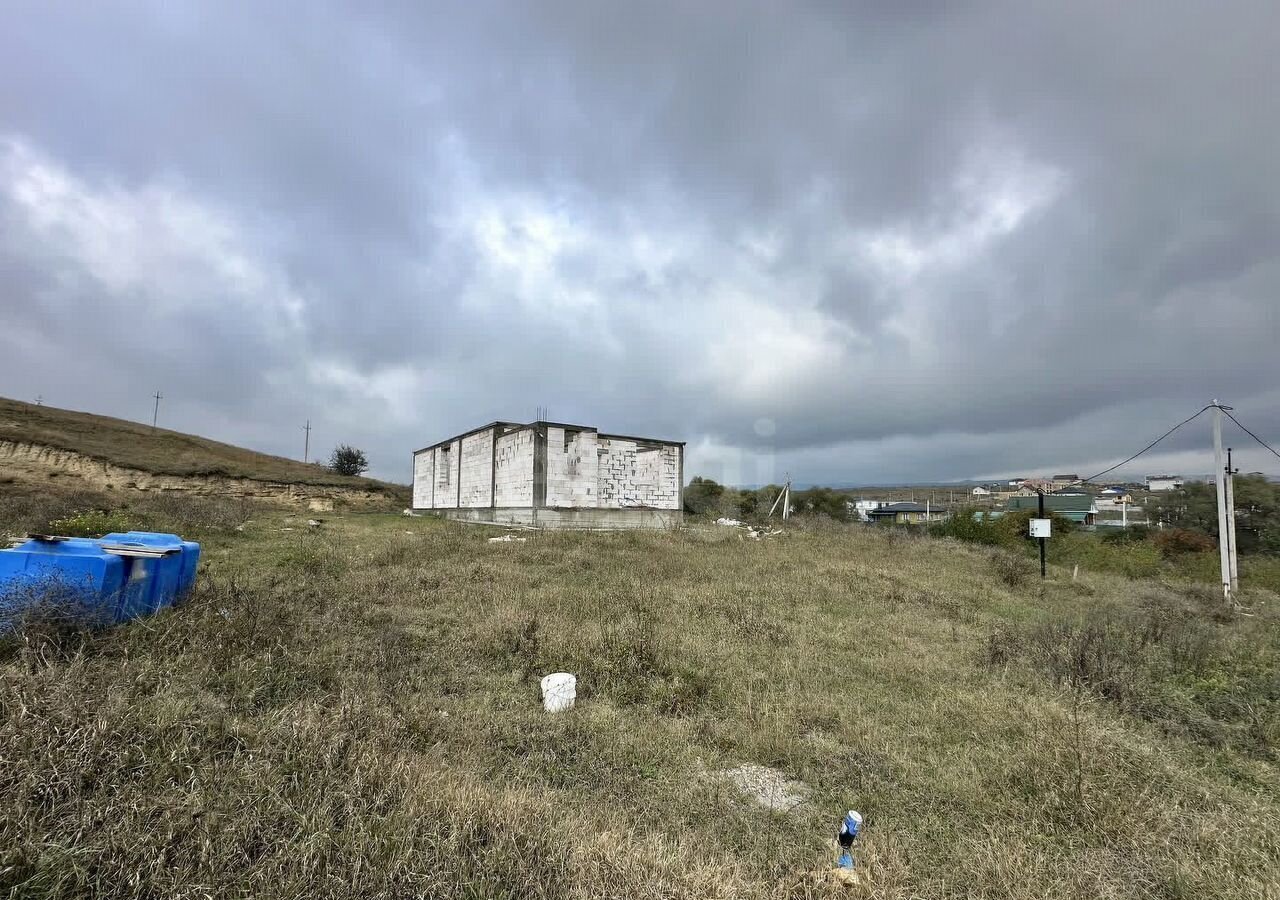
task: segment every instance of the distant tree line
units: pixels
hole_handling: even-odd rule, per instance
[[[1245,475],[1234,478],[1234,494],[1238,548],[1241,553],[1266,552],[1280,552],[1280,485],[1271,482],[1261,475]],[[1149,509],[1149,517],[1162,525],[1204,535],[1216,541],[1218,533],[1216,486],[1210,483],[1187,483],[1180,489],[1154,495],[1157,499]]]
[[[1154,495],[1148,511],[1153,527],[1100,530],[1104,541],[1119,543],[1151,540],[1168,556],[1211,550],[1217,543],[1217,520],[1215,486],[1211,483],[1188,483],[1181,489]],[[1280,486],[1261,475],[1237,476],[1234,483],[1238,546],[1241,553],[1280,552]],[[706,477],[695,476],[684,490],[685,513],[706,518],[726,517],[749,520],[764,519],[783,488],[775,483],[756,489],[731,488]],[[1010,546],[1027,539],[1028,520],[1036,515],[1031,511],[1014,511],[998,517],[983,516],[981,509],[958,507],[948,519],[928,526],[929,533],[982,544]],[[791,493],[792,514],[848,521],[857,518],[849,513],[850,494],[830,488],[817,487]],[[1078,528],[1070,519],[1050,512],[1056,534]]]
[[[724,517],[751,520],[762,519],[768,514],[782,489],[781,485],[772,484],[756,489],[735,488],[724,486],[709,478],[695,476],[684,490],[684,508],[687,513],[708,518]],[[821,516],[840,521],[848,521],[851,517],[848,510],[849,494],[825,487],[816,487],[801,491],[793,489],[791,493],[792,515]]]

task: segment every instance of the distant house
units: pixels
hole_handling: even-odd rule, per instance
[[[870,520],[869,513],[885,505],[887,501],[860,499],[847,502],[847,508],[850,514],[856,515],[858,519],[865,522]]]
[[[896,502],[887,504],[868,512],[869,519],[876,524],[919,524],[943,518],[945,513],[944,509],[913,502]]]
[[[1084,526],[1092,526],[1096,524],[1097,508],[1094,498],[1086,493],[1067,493],[1065,494],[1046,494],[1043,499],[1046,512],[1056,513]],[[1009,499],[1006,506],[1008,512],[1023,510],[1037,511],[1040,497],[1014,496]]]
[[[1077,483],[1082,479],[1076,474],[1057,474],[1052,477],[1051,482],[1055,489],[1071,486]]]
[[[1165,475],[1151,475],[1147,476],[1146,481],[1147,489],[1152,492],[1158,492],[1182,489],[1184,483],[1183,478],[1177,475]]]
[[[1041,491],[1047,493],[1051,492],[1055,489],[1055,485],[1053,481],[1044,479],[1030,478],[1022,481],[1018,490],[1015,496],[1034,496]]]
[[[1115,503],[1134,503],[1133,499],[1128,488],[1122,485],[1112,485],[1101,491],[1100,498]]]
[[[991,495],[991,490],[981,486],[976,486],[971,490],[971,495],[975,497],[987,497]]]

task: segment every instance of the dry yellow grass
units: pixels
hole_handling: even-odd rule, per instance
[[[1170,727],[1094,691],[1058,686],[1029,659],[1001,655],[1041,624],[1158,601],[1194,612],[1196,598],[1177,587],[1097,575],[1010,587],[993,572],[990,553],[945,541],[909,539],[858,528],[794,529],[774,540],[744,541],[728,527],[659,534],[533,534],[526,543],[488,544],[489,531],[396,516],[335,515],[319,530],[261,510],[242,532],[207,531],[199,590],[186,606],[105,634],[12,643],[0,668],[0,886],[19,896],[488,897],[1270,897],[1280,882],[1276,757],[1264,729],[1258,745]],[[716,773],[745,764],[768,766],[809,787],[805,803],[788,812],[761,809]],[[824,879],[840,814],[854,806],[866,815],[859,887],[850,890]],[[1253,619],[1196,622],[1225,641],[1275,648],[1274,595],[1255,594]],[[538,677],[560,669],[579,675],[578,707],[557,717],[540,710]],[[1276,695],[1255,700],[1274,712]]]
[[[332,486],[383,494],[403,500],[407,497],[407,488],[366,478],[339,476],[325,467],[258,452],[204,438],[116,418],[25,403],[0,397],[0,441],[32,444],[66,450],[116,465],[154,474],[189,477],[222,476],[289,484]]]

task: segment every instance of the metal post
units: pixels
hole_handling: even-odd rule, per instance
[[[1227,468],[1225,474],[1228,546],[1229,554],[1229,572],[1231,589],[1233,593],[1238,592],[1239,588],[1238,561],[1238,547],[1235,514],[1234,491],[1234,477],[1235,471],[1232,465],[1232,449],[1227,447]]]
[[[1227,532],[1225,463],[1223,457],[1222,436],[1222,408],[1215,398],[1214,403],[1213,429],[1218,526],[1218,539],[1220,558],[1221,583],[1225,600],[1230,601],[1232,597],[1229,551]]]
[[[1042,580],[1046,579],[1046,540],[1043,536],[1038,539],[1039,546],[1040,566]],[[1038,517],[1042,519],[1045,518],[1045,511],[1044,494],[1042,489],[1037,488],[1038,500]]]

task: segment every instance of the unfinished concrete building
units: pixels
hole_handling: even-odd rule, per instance
[[[416,451],[413,457],[413,508],[461,521],[567,528],[608,529],[671,527],[681,522],[683,506],[683,442],[599,433],[594,427],[539,421],[527,424],[495,422]]]

